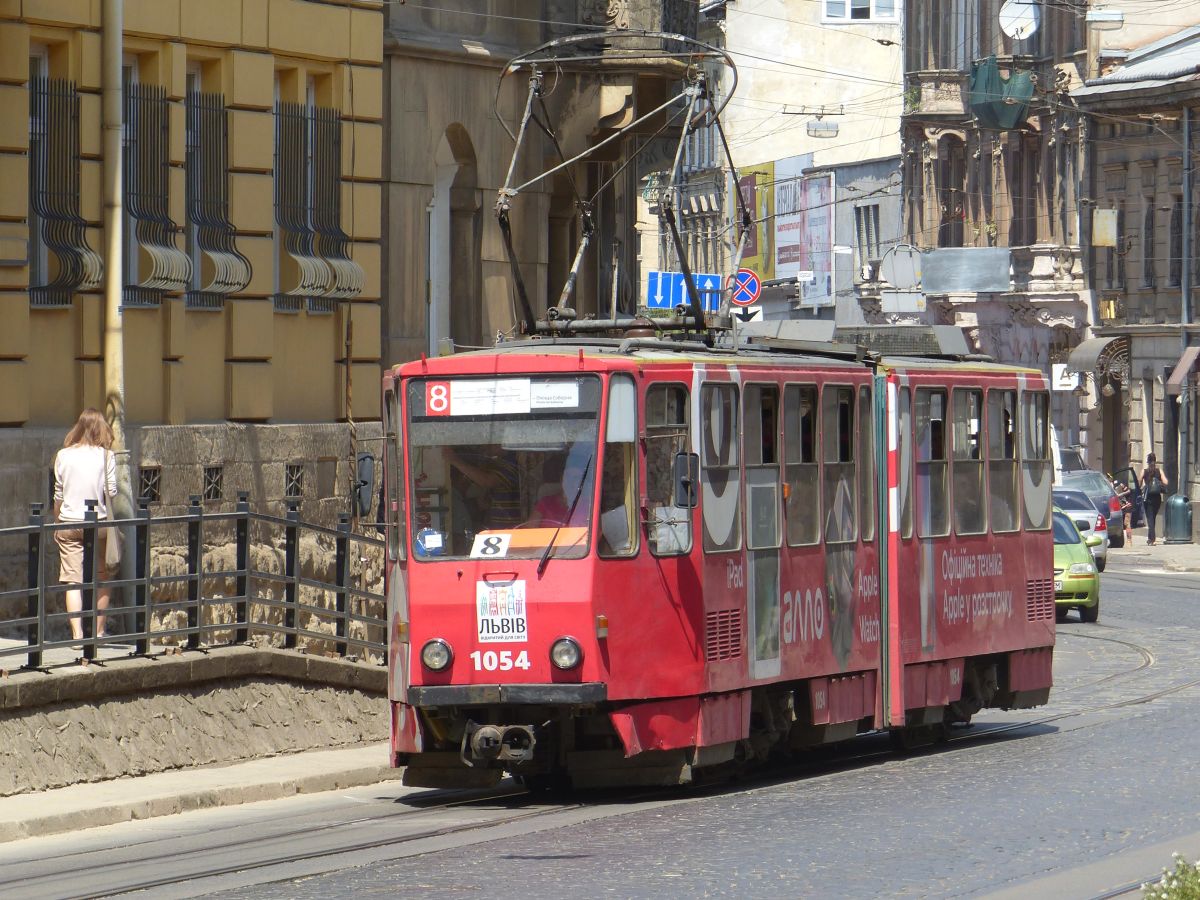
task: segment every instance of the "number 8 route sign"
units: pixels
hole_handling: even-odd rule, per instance
[[[761,292],[761,280],[755,272],[746,268],[741,268],[731,277],[731,303],[740,306],[749,306],[759,299]]]

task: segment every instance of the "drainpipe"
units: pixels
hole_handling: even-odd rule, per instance
[[[106,414],[114,433],[114,454],[117,466],[118,495],[114,504],[114,514],[121,519],[132,515],[131,486],[125,430],[125,401],[123,335],[121,308],[123,269],[123,237],[122,136],[123,0],[102,0],[102,107],[104,238],[105,244],[104,293],[104,377]],[[123,554],[123,567],[130,554]]]
[[[1186,351],[1189,343],[1188,327],[1191,322],[1190,296],[1192,277],[1192,262],[1194,247],[1192,236],[1192,195],[1193,187],[1191,133],[1191,108],[1185,103],[1183,109],[1183,181],[1182,185],[1183,205],[1183,232],[1182,253],[1180,338],[1181,342],[1181,354]],[[1179,492],[1190,501],[1189,487],[1190,477],[1190,436],[1189,379],[1185,379],[1180,395],[1179,428],[1179,457],[1180,466],[1177,479]]]

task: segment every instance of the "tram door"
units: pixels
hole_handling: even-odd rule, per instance
[[[780,673],[780,568],[781,518],[779,450],[779,390],[776,385],[748,384],[744,390],[743,420],[744,460],[746,476],[744,490],[747,539],[747,601],[750,633],[752,642],[751,675],[755,678],[775,677]]]

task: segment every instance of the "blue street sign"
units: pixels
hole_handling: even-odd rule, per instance
[[[648,273],[647,292],[647,306],[652,309],[670,309],[680,304],[690,305],[690,299],[687,292],[686,281],[683,273],[653,270]],[[707,311],[717,311],[720,305],[722,286],[722,281],[720,275],[709,273],[692,273],[703,307]]]

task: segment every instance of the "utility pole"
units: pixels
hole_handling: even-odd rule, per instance
[[[1181,299],[1180,334],[1181,358],[1189,346],[1189,327],[1191,323],[1192,260],[1195,249],[1192,232],[1192,206],[1193,176],[1191,107],[1185,101],[1183,107],[1183,150],[1182,193],[1183,197]],[[1185,375],[1179,398],[1179,469],[1177,481],[1179,491],[1190,504],[1190,423],[1192,412],[1189,407],[1191,375]]]
[[[125,423],[125,372],[123,346],[123,325],[121,311],[123,272],[123,186],[122,181],[123,75],[123,0],[102,0],[102,109],[104,230],[105,252],[104,283],[104,374],[105,412],[114,433],[114,455],[117,471],[118,495],[113,507],[116,518],[129,518],[133,511],[129,457],[126,446]],[[123,568],[130,556],[127,552],[122,559]]]

